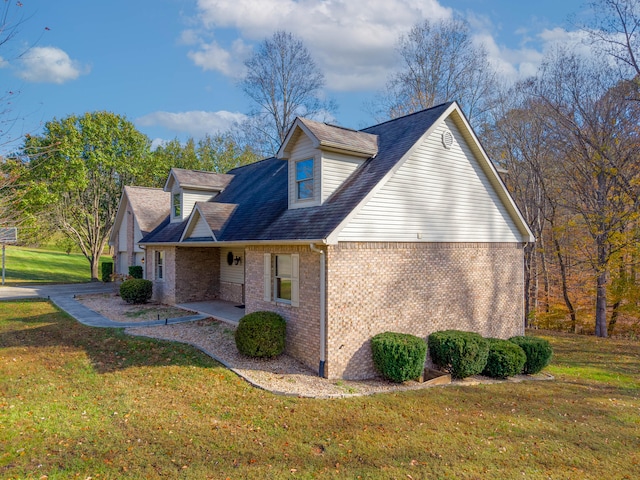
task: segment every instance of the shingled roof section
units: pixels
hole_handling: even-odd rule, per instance
[[[234,204],[230,204],[214,202],[197,202],[196,207],[208,225],[215,237],[218,238],[229,220],[232,214],[238,206]]]
[[[359,204],[366,196],[391,170],[430,127],[438,120],[452,103],[447,103],[371,127],[360,131],[377,137],[378,151],[377,156],[368,158],[321,206],[294,209],[288,210],[288,162],[277,158],[270,158],[229,171],[233,177],[224,190],[211,201],[216,203],[237,205],[217,239],[219,241],[231,241],[246,242],[266,240],[289,241],[315,241],[326,239]],[[186,221],[179,224],[170,224],[168,219],[140,243],[178,242],[186,225]]]
[[[161,223],[164,218],[169,214],[170,206],[170,193],[164,191],[158,188],[154,188],[131,186],[125,186],[124,191],[138,224],[143,236],[150,232]]]
[[[217,172],[189,170],[178,168],[171,168],[170,176],[172,173],[175,179],[182,188],[207,189],[222,190],[229,184],[233,177],[232,175],[216,173]]]
[[[328,147],[365,154],[368,156],[375,156],[378,151],[378,136],[364,132],[348,129],[343,127],[337,126],[302,118],[299,118],[300,122],[315,136],[320,143],[320,147]]]

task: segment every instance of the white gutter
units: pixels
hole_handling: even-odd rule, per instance
[[[319,377],[325,377],[326,347],[326,268],[326,260],[325,251],[317,248],[314,243],[310,243],[309,246],[310,250],[319,254],[320,254],[320,354],[319,369],[318,371]]]

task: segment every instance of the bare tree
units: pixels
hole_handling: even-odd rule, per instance
[[[381,99],[382,106],[381,112],[392,118],[404,115],[445,102],[455,100],[459,102],[472,124],[486,113],[489,108],[496,84],[496,74],[489,63],[484,47],[474,44],[470,36],[469,26],[464,20],[453,19],[436,22],[424,21],[415,25],[409,33],[400,38],[398,48],[402,63],[401,70],[390,76],[387,85],[387,90]]]
[[[618,81],[611,69],[600,63],[563,51],[558,51],[544,63],[534,87],[535,94],[545,107],[542,115],[547,125],[549,140],[557,143],[564,154],[558,164],[564,191],[563,204],[581,220],[592,241],[589,259],[596,278],[596,299],[595,332],[597,336],[607,337],[607,288],[609,281],[611,260],[624,248],[636,241],[637,230],[626,228],[636,221],[640,207],[640,147],[638,127],[640,120],[640,105],[627,99],[638,94],[638,85],[631,81]]]
[[[594,0],[588,3],[593,12],[590,23],[583,25],[596,49],[612,57],[625,69],[631,69],[634,76],[640,76],[639,52],[640,42],[640,0]]]
[[[277,150],[297,116],[316,117],[334,109],[332,103],[322,100],[322,90],[324,86],[324,76],[316,64],[301,40],[290,33],[278,30],[271,37],[264,40],[253,55],[245,63],[247,72],[240,85],[245,94],[255,102],[255,108],[250,113],[250,119],[243,127],[249,130],[244,137],[253,137],[254,142],[262,144],[261,150],[272,154]]]

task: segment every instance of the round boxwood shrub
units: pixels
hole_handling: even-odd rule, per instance
[[[509,341],[495,338],[488,339],[489,345],[489,351],[486,365],[482,373],[488,376],[496,378],[505,378],[516,375],[522,372],[526,359],[525,351],[514,343]]]
[[[274,312],[266,311],[258,311],[246,315],[241,318],[235,333],[235,342],[239,352],[245,355],[253,357],[268,358],[274,357],[282,353],[285,349],[286,327],[286,323],[283,317]]]
[[[549,364],[551,360],[553,352],[551,346],[547,340],[538,337],[526,336],[518,336],[508,339],[512,342],[520,346],[526,354],[526,361],[522,373],[529,374],[534,374],[539,372]]]
[[[464,378],[481,373],[486,365],[489,349],[488,341],[477,333],[455,330],[446,330],[432,333],[428,338],[428,346],[431,359],[439,368],[450,373],[455,378]]]
[[[128,303],[137,304],[145,303],[151,299],[153,285],[150,280],[140,279],[127,279],[120,286],[120,297]]]
[[[393,332],[384,332],[373,337],[371,341],[371,345],[374,364],[379,373],[386,378],[392,381],[400,383],[412,379],[417,379],[422,374],[426,358],[426,353],[427,347],[425,341],[420,338],[413,335]]]

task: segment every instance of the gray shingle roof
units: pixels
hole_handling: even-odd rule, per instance
[[[230,175],[206,171],[189,170],[177,168],[172,168],[170,174],[172,174],[182,188],[211,189],[220,190],[225,188],[232,179]]]
[[[234,204],[230,204],[214,202],[197,202],[196,206],[216,238],[218,238],[233,213],[238,206]]]
[[[369,156],[375,156],[378,151],[378,139],[376,135],[370,134],[365,132],[348,129],[343,127],[337,126],[302,118],[299,118],[300,122],[305,125],[318,140],[323,147],[330,147],[367,154]]]
[[[152,188],[132,186],[125,186],[124,190],[132,210],[137,220],[138,224],[143,236],[150,232],[161,223],[164,218],[169,214],[170,206],[170,194],[158,188]]]
[[[447,103],[365,129],[360,132],[377,136],[378,152],[376,156],[369,158],[320,206],[288,210],[288,161],[271,158],[229,171],[233,178],[224,190],[211,202],[237,205],[217,239],[221,241],[302,240],[319,240],[327,238],[347,216],[402,158],[405,154],[440,117],[452,103]],[[142,243],[175,242],[179,240],[186,223],[170,225],[167,220],[143,240]]]

